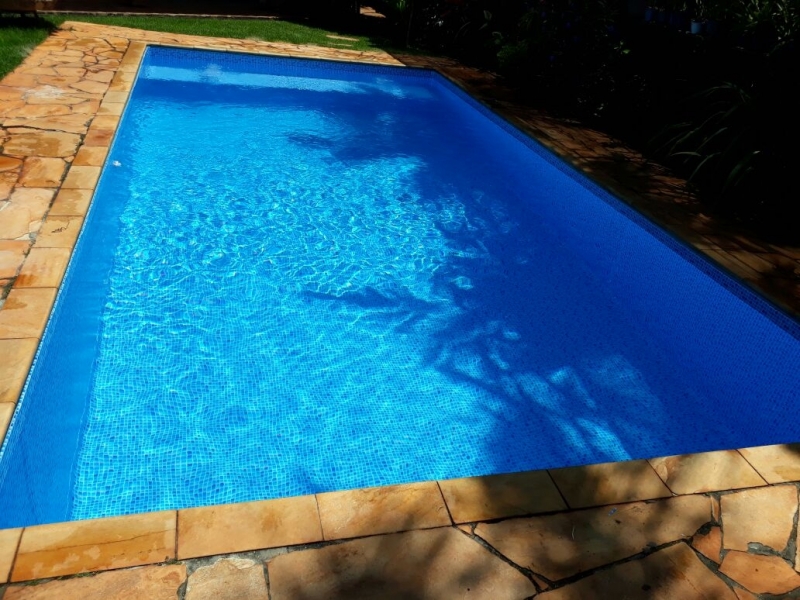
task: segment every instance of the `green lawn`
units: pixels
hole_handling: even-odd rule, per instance
[[[33,48],[45,39],[50,31],[65,21],[70,20],[172,33],[285,42],[361,50],[387,48],[385,38],[353,34],[332,29],[324,29],[282,20],[226,19],[176,17],[128,16],[47,15],[39,19],[10,17],[0,18],[0,78],[14,69]],[[357,41],[344,40],[327,37],[331,35],[356,38]]]

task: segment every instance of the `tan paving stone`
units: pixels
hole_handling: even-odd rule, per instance
[[[129,92],[115,92],[109,91],[104,95],[103,103],[126,103],[129,96]]]
[[[721,451],[656,458],[649,461],[657,473],[669,488],[676,494],[688,494],[762,486],[767,484],[736,450]]]
[[[111,82],[113,78],[114,74],[112,71],[98,71],[96,72],[90,72],[84,77],[88,80],[99,82],[102,82],[107,84]]]
[[[324,539],[330,540],[450,525],[448,513],[436,482],[425,482],[420,483],[317,494],[317,500]]]
[[[31,211],[27,207],[13,203],[0,201],[0,239],[7,240],[15,240],[29,233],[31,220],[32,221]]]
[[[60,284],[67,267],[71,252],[70,248],[44,248],[34,247],[28,255],[21,271],[14,285],[18,288],[28,288],[51,287],[57,288]]]
[[[0,445],[4,438],[11,422],[16,405],[13,403],[7,402],[0,402]]]
[[[49,216],[42,225],[37,237],[35,247],[56,248],[70,248],[74,247],[76,241],[83,223],[82,217],[54,216]]]
[[[0,173],[0,202],[1,202],[7,199],[18,180],[18,172],[6,172],[4,173]]]
[[[280,556],[268,562],[271,600],[328,600],[358,598],[362,599],[427,598],[519,599],[531,596],[535,591],[533,584],[519,572],[452,527],[365,538],[312,550],[297,551]]]
[[[175,510],[135,515],[28,527],[24,530],[11,577],[15,582],[73,574],[122,568],[161,562],[175,558],[175,538],[176,516]]]
[[[793,528],[794,517],[798,507],[798,489],[791,485],[780,485],[743,491],[721,496],[721,513],[724,547],[728,549],[747,551],[749,543],[760,543],[779,552],[783,551],[787,545]]]
[[[91,129],[115,129],[118,125],[120,120],[118,116],[106,115],[99,115],[92,120]]]
[[[671,493],[658,476],[647,461],[643,460],[600,464],[560,469],[550,471],[551,476],[571,508],[579,508],[624,502],[670,497]]]
[[[100,176],[101,167],[97,166],[72,166],[69,171],[61,189],[83,189],[92,190],[95,188]]]
[[[92,94],[103,94],[107,91],[109,84],[106,82],[101,82],[88,79],[83,79],[70,85],[71,88]]]
[[[62,115],[73,113],[69,106],[62,104],[27,104],[23,102],[21,106],[12,111],[6,112],[4,116],[19,118],[33,118]]]
[[[88,116],[92,116],[96,114],[99,108],[100,104],[100,100],[86,100],[78,104],[72,106],[71,109],[73,114],[83,114]]]
[[[695,535],[692,541],[692,545],[695,549],[708,558],[718,564],[720,563],[721,559],[720,557],[722,549],[722,532],[720,528],[716,526],[711,528],[708,533]]]
[[[30,245],[29,241],[6,240],[0,239],[0,279],[11,278],[16,276],[20,266],[22,265],[26,253]],[[4,216],[0,211],[0,219]]]
[[[43,188],[58,187],[60,183],[66,168],[66,162],[60,158],[47,158],[33,157],[25,159],[22,172],[19,181],[19,185],[27,187],[36,187]]]
[[[554,581],[634,555],[650,547],[690,537],[711,518],[710,500],[701,496],[685,496],[649,503],[642,502],[623,505],[610,509],[605,507],[523,519],[513,519],[493,524],[480,523],[475,529],[475,533],[513,562]]]
[[[182,559],[317,542],[323,540],[316,501],[313,495],[300,497],[179,510],[178,558]]]
[[[3,148],[6,154],[28,157],[32,156],[61,158],[74,155],[80,141],[80,136],[76,134],[53,131],[43,131],[28,130],[12,135]]]
[[[0,584],[7,582],[13,561],[22,531],[22,527],[21,528],[9,529],[0,530]],[[0,407],[0,440],[2,440],[3,430],[2,421],[3,423],[3,409]]]
[[[228,558],[219,560],[212,565],[198,568],[188,579],[185,600],[268,600],[267,588],[263,565],[253,560],[238,558]]]
[[[711,573],[688,546],[680,543],[656,552],[642,559],[625,563],[607,570],[603,570],[567,586],[546,592],[536,597],[545,600],[581,600],[615,598],[623,598],[627,600],[673,600],[682,599],[703,600],[736,600],[735,594],[722,580]]]
[[[43,188],[34,188],[17,188],[11,195],[8,200],[17,205],[25,206],[30,212],[31,220],[37,220],[43,217],[52,202],[55,192],[53,189]]]
[[[40,338],[43,331],[55,298],[56,290],[52,288],[39,288],[35,289],[11,289],[0,311],[0,339],[21,339]]]
[[[740,451],[752,466],[770,483],[776,483],[800,481],[800,444],[783,444],[741,449]]]
[[[84,146],[102,146],[109,147],[114,135],[114,130],[108,129],[94,129],[89,131],[84,139]]]
[[[759,600],[755,595],[741,588],[735,587],[733,592],[736,594],[737,600]]]
[[[51,207],[49,214],[51,217],[60,216],[82,216],[86,214],[93,194],[91,190],[62,190],[58,194]]]
[[[16,170],[20,169],[22,165],[22,159],[16,158],[9,156],[0,156],[0,172]]]
[[[73,166],[95,166],[99,167],[103,166],[106,157],[108,153],[108,147],[98,146],[93,147],[82,147],[78,152],[73,162]]]
[[[100,107],[98,111],[98,115],[112,115],[117,116],[122,115],[125,105],[126,104],[121,103],[103,102]]]
[[[534,471],[530,472],[446,480],[439,482],[445,501],[455,523],[465,523],[562,510],[567,508],[557,488],[546,471]]]
[[[181,564],[152,566],[96,574],[91,576],[44,582],[36,585],[10,586],[3,600],[175,600],[178,596],[178,590],[186,578],[186,566]]]
[[[84,134],[87,130],[88,115],[75,114],[29,119],[19,118],[5,119],[2,124],[8,128],[20,127],[21,128],[34,128],[46,130],[53,130],[71,133]],[[84,102],[85,98],[75,97],[68,98],[70,99],[62,98],[58,102],[66,104],[76,104]],[[34,99],[29,99],[28,103],[35,103]],[[49,101],[41,103],[51,104],[56,102]]]
[[[38,345],[38,339],[0,339],[0,403],[16,403],[27,375]]]
[[[720,571],[741,585],[748,590],[757,594],[785,594],[800,588],[800,575],[784,560],[777,556],[757,555],[733,550],[727,553],[720,567]]]

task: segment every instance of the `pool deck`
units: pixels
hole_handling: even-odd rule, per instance
[[[745,449],[545,471],[319,494],[312,496],[0,530],[0,599],[5,600],[178,599],[447,598],[673,598],[744,599],[800,596],[800,534],[798,530],[799,444]],[[0,440],[4,436],[78,234],[147,43],[436,68],[615,193],[797,317],[800,313],[800,248],[770,244],[704,215],[681,181],[604,134],[521,107],[491,76],[447,60],[284,44],[167,34],[68,22],[33,51],[22,65],[0,82]]]

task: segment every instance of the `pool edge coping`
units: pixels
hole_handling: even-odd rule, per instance
[[[153,512],[0,530],[0,585],[42,579],[253,550],[303,545],[443,526],[457,526],[540,514],[544,515],[601,506],[780,485],[800,481],[800,452],[785,444],[735,450],[723,450],[687,455],[499,475],[414,483],[213,506]],[[87,145],[84,138],[75,155],[85,146],[110,148],[146,49],[149,45],[220,51],[212,42],[205,46],[131,40],[85,136],[98,142]],[[102,167],[67,166],[64,182],[55,189],[54,203],[64,190],[94,193]],[[402,525],[385,518],[375,518],[375,525],[354,527],[328,506],[366,509],[374,503],[383,510],[388,504]],[[56,287],[11,289],[47,290],[52,299],[36,306],[42,321],[36,337],[4,338],[1,342],[35,342],[33,352],[22,351],[19,362],[31,364],[61,283]],[[788,448],[796,463],[791,476],[777,474],[762,457],[780,454]],[[99,557],[88,561],[45,564],[68,546],[74,554],[79,547]],[[671,463],[688,465],[692,480],[705,483],[686,486],[685,477],[673,478]],[[481,510],[471,505],[481,489],[487,490],[486,502],[496,501],[502,508]],[[735,465],[735,480],[720,481],[716,476],[720,462]],[[263,523],[265,518],[277,527],[253,531],[252,520]],[[125,102],[106,102],[108,92],[125,93]],[[80,219],[81,229],[89,204],[83,217],[57,214],[56,218]],[[224,51],[268,55],[274,52],[251,52],[229,48]],[[618,490],[612,480],[624,481],[626,489]],[[437,70],[439,74],[460,88],[464,87]],[[77,242],[77,234],[69,247],[70,255]],[[3,437],[8,423],[0,421]],[[96,117],[108,117],[96,125]],[[516,501],[503,500],[510,494]],[[11,403],[13,412],[19,398]]]

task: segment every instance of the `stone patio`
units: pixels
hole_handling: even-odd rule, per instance
[[[800,555],[797,523],[800,445],[755,448],[537,472],[415,484],[214,507],[205,507],[0,531],[0,599],[171,598],[200,599],[423,598],[721,598],[800,597]],[[0,440],[8,426],[147,43],[437,68],[604,185],[795,315],[800,314],[800,249],[769,244],[705,216],[680,181],[603,134],[523,108],[491,76],[446,60],[261,42],[174,35],[70,22],[37,47],[20,67],[0,82],[0,379]]]

